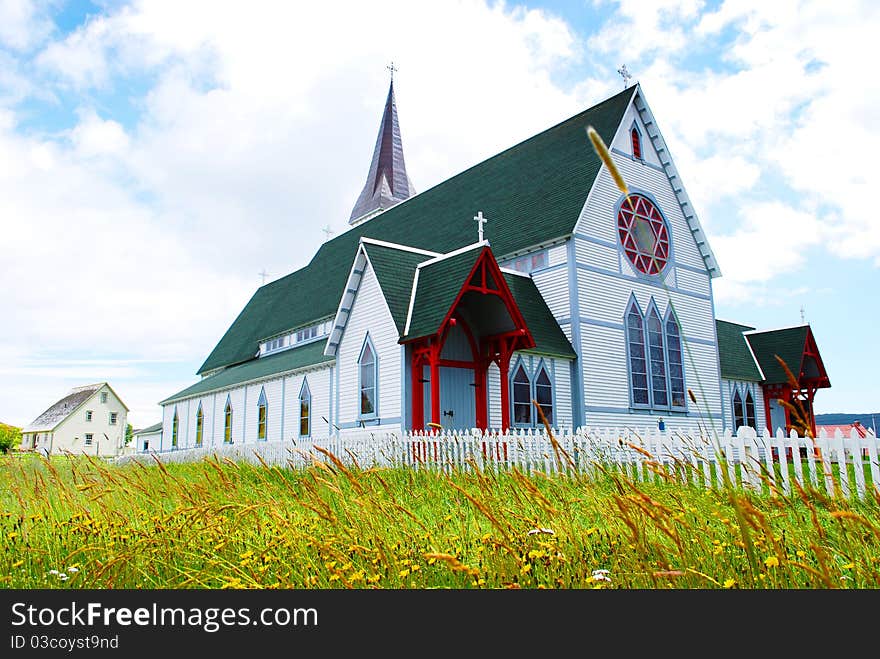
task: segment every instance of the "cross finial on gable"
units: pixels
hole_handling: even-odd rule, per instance
[[[399,70],[397,66],[396,68],[392,59],[391,63],[385,68],[390,71],[391,75],[391,81],[393,84],[393,78],[395,71]]]
[[[322,231],[325,235],[325,240],[329,240],[330,236],[334,235],[334,231],[330,228],[329,224],[322,229]]]
[[[626,89],[628,85],[628,81],[632,78],[631,74],[628,71],[624,63],[617,71],[623,79],[624,83],[624,88]]]
[[[265,284],[266,278],[268,275],[264,268],[258,275],[260,275],[262,279],[262,284]]]
[[[483,243],[484,237],[484,233],[483,226],[488,220],[483,217],[482,211],[479,211],[477,215],[473,218],[478,224],[478,241]]]

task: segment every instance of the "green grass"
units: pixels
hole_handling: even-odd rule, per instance
[[[880,497],[859,501],[832,500],[817,491],[796,492],[790,497],[689,487],[675,482],[640,482],[597,469],[593,478],[472,472],[441,473],[406,469],[364,470],[346,468],[331,459],[303,471],[212,461],[180,465],[116,466],[85,458],[41,459],[33,456],[0,459],[2,514],[0,518],[0,585],[7,588],[740,588],[877,588],[880,584]]]

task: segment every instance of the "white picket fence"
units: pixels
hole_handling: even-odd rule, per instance
[[[507,432],[452,431],[437,433],[362,433],[322,438],[203,447],[121,456],[116,461],[121,464],[137,460],[146,465],[158,459],[164,463],[188,462],[211,458],[302,468],[317,460],[328,462],[327,451],[346,464],[363,468],[399,466],[450,471],[462,469],[501,470],[516,468],[525,473],[592,473],[599,468],[615,470],[641,481],[671,480],[711,488],[724,487],[724,468],[733,487],[759,492],[790,495],[794,481],[803,488],[821,489],[831,497],[864,498],[880,493],[880,440],[869,432],[863,439],[854,429],[848,438],[838,430],[830,437],[822,430],[818,438],[799,437],[795,432],[757,435],[751,428],[741,428],[735,436],[728,431],[719,436],[700,431],[689,432],[649,430],[580,428],[554,431],[555,444],[544,430],[511,430]]]

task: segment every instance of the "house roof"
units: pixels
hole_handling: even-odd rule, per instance
[[[839,429],[845,438],[850,438],[852,430],[856,431],[858,437],[863,438],[873,434],[872,430],[862,425],[858,422],[847,424],[828,424],[816,426],[816,432],[820,433],[823,429],[829,437],[833,437]]]
[[[162,422],[157,423],[142,429],[133,431],[133,435],[137,435],[152,434],[161,431],[163,426]]]
[[[764,378],[743,332],[756,329],[753,327],[716,319],[716,326],[721,373],[723,379],[732,380],[761,382]]]
[[[99,383],[73,388],[63,397],[42,413],[21,431],[26,432],[35,432],[52,430],[77,410],[82,405],[91,398],[94,394],[107,383]]]
[[[782,359],[795,377],[799,378],[804,367],[804,356],[809,347],[811,336],[809,324],[765,331],[747,331],[745,335],[765,377],[764,382],[768,384],[782,384],[788,382],[788,378],[783,367],[779,363],[776,356]],[[818,364],[821,376],[825,382],[822,386],[830,386],[820,359]]]
[[[323,354],[325,340],[317,340],[302,346],[285,350],[226,369],[208,377],[158,403],[162,405],[187,398],[232,387],[243,383],[309,367],[332,361],[334,357],[328,357]]]
[[[488,220],[484,231],[499,259],[571,235],[592,185],[602,166],[585,131],[591,124],[606,143],[610,143],[636,90],[634,86],[496,155],[427,190],[400,203],[323,244],[307,266],[258,289],[198,370],[200,374],[254,358],[261,339],[309,324],[322,317],[334,315],[360,241],[364,236],[447,254],[473,241],[475,212],[482,211]]]

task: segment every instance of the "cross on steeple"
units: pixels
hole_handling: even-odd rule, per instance
[[[260,275],[262,279],[262,283],[264,286],[266,279],[268,275],[264,268],[258,275]]]
[[[325,240],[329,240],[330,236],[333,235],[334,231],[330,228],[329,224],[322,229],[322,231],[325,235]]]
[[[483,217],[482,211],[479,211],[477,215],[473,218],[478,224],[478,241],[483,243],[484,237],[483,225],[489,220]]]
[[[628,71],[624,63],[617,71],[619,75],[623,78],[624,84],[624,88],[627,88],[628,82],[632,77]]]
[[[385,67],[390,71],[391,75],[391,82],[393,82],[393,78],[395,71],[399,70],[394,64],[392,59],[391,64]]]

